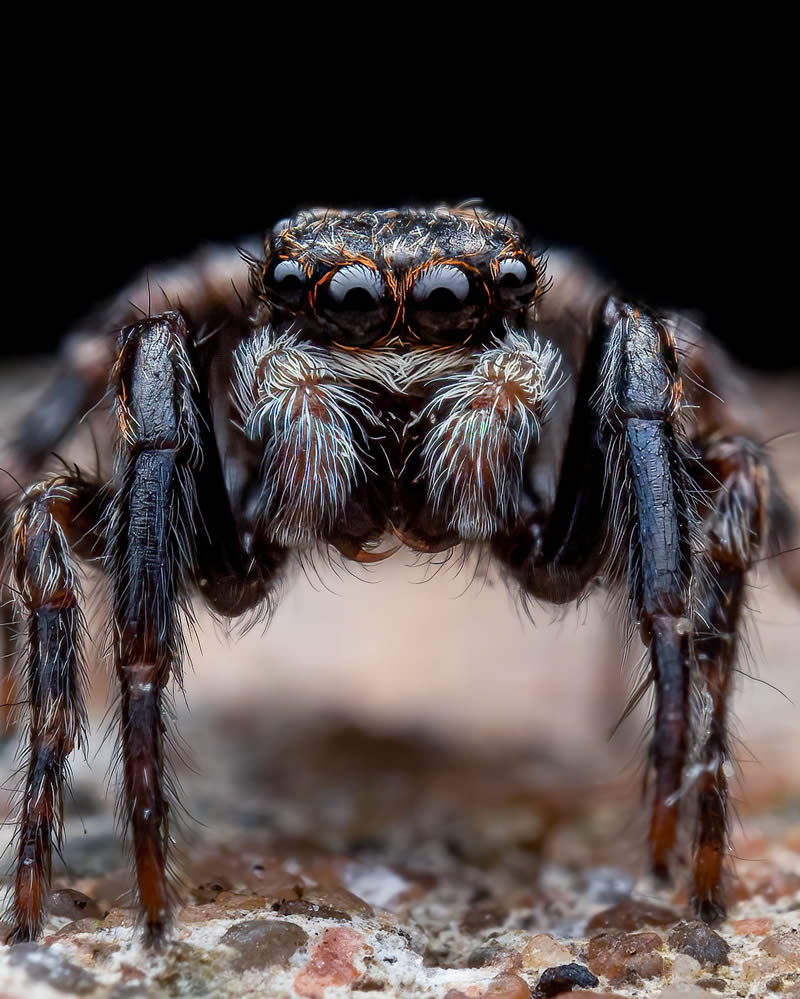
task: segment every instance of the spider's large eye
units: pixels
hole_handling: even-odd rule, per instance
[[[298,309],[302,306],[308,287],[308,277],[305,270],[297,260],[289,259],[279,259],[269,266],[264,274],[263,281],[266,294],[269,300],[290,309]]]
[[[537,274],[535,268],[525,259],[518,257],[509,257],[498,261],[495,277],[495,284],[498,297],[503,307],[508,309],[523,308],[531,303],[535,296],[537,288]]]
[[[378,271],[363,264],[352,264],[336,269],[328,279],[323,278],[317,286],[315,305],[318,316],[328,325],[333,327],[335,339],[344,344],[358,346],[372,342],[386,330],[390,322],[392,310],[384,282]]]
[[[415,279],[408,304],[411,325],[420,336],[429,341],[443,343],[451,342],[475,328],[484,316],[485,293],[465,270],[453,264],[435,264],[422,271]]]

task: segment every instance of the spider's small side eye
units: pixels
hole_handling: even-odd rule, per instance
[[[308,277],[305,270],[297,260],[289,259],[279,259],[268,267],[263,278],[264,287],[268,298],[272,301],[289,308],[300,308],[308,286]]]
[[[497,294],[504,307],[511,308],[522,308],[530,304],[536,294],[538,278],[535,268],[525,259],[518,257],[508,257],[498,261],[495,276],[495,283]]]
[[[373,341],[387,328],[392,311],[384,282],[378,271],[363,264],[350,264],[334,271],[328,279],[322,278],[315,292],[315,303],[317,314],[335,328],[337,341],[351,345],[362,345]]]

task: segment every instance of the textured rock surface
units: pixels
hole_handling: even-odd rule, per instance
[[[741,824],[733,829],[737,874],[729,920],[714,928],[728,952],[712,937],[690,952],[673,934],[688,919],[685,884],[679,876],[675,891],[656,889],[643,874],[646,819],[629,761],[636,755],[641,715],[608,747],[603,735],[625,701],[618,675],[617,636],[609,633],[603,605],[589,601],[585,624],[534,629],[520,623],[503,589],[489,578],[456,601],[464,583],[441,574],[424,587],[412,587],[402,561],[380,567],[381,586],[325,577],[339,597],[299,582],[265,639],[255,632],[235,644],[218,642],[210,625],[187,673],[188,713],[178,700],[181,731],[199,774],[181,773],[189,812],[204,822],[178,832],[184,876],[171,943],[157,956],[139,948],[125,857],[119,846],[104,786],[111,743],[101,744],[106,679],[102,670],[94,677],[92,763],[75,760],[75,794],[66,798],[65,862],[57,866],[54,903],[41,945],[0,948],[0,995],[5,999],[52,999],[71,994],[101,999],[167,995],[325,999],[378,995],[391,999],[526,999],[549,969],[578,964],[601,979],[594,989],[577,983],[572,995],[620,995],[642,999],[794,994],[800,987],[796,925],[800,922],[800,722],[798,711],[765,686],[742,680],[738,727],[749,750],[736,794]],[[752,591],[760,609],[756,658],[760,675],[800,704],[796,649],[800,614],[766,575],[767,588]],[[796,443],[785,461],[799,497],[800,465]],[[775,432],[800,424],[797,410],[774,418]],[[1,761],[6,773],[14,768],[11,746]],[[772,390],[768,402],[779,410],[780,393]],[[711,961],[713,946],[729,963]]]
[[[596,974],[607,978],[612,984],[637,983],[641,980],[662,976],[664,972],[664,960],[659,952],[663,947],[663,941],[657,933],[624,934],[621,930],[610,930],[597,935],[590,940],[587,951],[589,968]]]
[[[708,966],[727,965],[730,946],[720,935],[708,926],[700,922],[693,920],[680,922],[670,933],[667,939],[668,944],[680,953],[689,955],[702,964]]]

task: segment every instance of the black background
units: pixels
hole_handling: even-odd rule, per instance
[[[693,311],[745,364],[768,371],[800,366],[795,314],[795,256],[786,235],[793,239],[794,190],[789,157],[772,138],[770,121],[746,124],[701,108],[688,125],[680,111],[644,121],[610,103],[590,108],[572,128],[532,127],[523,116],[518,125],[486,123],[480,110],[466,124],[433,114],[425,134],[394,122],[368,132],[350,109],[335,109],[329,119],[277,104],[277,121],[213,122],[200,128],[164,111],[141,126],[114,127],[114,115],[69,122],[69,128],[41,129],[21,143],[15,162],[16,182],[7,188],[7,215],[20,219],[6,232],[14,253],[0,350],[7,356],[51,351],[61,335],[93,305],[150,262],[184,254],[205,240],[237,241],[301,207],[428,205],[481,197],[489,207],[516,215],[543,244],[578,246],[630,296],[655,306]]]

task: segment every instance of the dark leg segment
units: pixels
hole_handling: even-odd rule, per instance
[[[682,385],[670,330],[649,314],[610,297],[600,312],[583,366],[574,415],[552,516],[545,523],[528,525],[527,533],[496,544],[496,552],[513,567],[526,590],[547,600],[566,601],[578,597],[593,578],[603,574],[627,583],[634,617],[650,650],[656,701],[651,759],[655,775],[654,804],[649,837],[652,870],[666,877],[669,856],[676,842],[679,798],[689,743],[689,702],[694,612],[690,584],[701,567],[694,548],[699,542],[699,520],[693,506],[687,463],[691,450],[681,423]]]
[[[697,479],[712,502],[705,521],[706,543],[711,562],[709,581],[699,596],[696,648],[698,663],[704,679],[709,718],[699,758],[698,807],[691,905],[699,917],[710,923],[725,916],[722,888],[723,868],[728,846],[727,809],[728,787],[724,767],[730,757],[727,736],[727,702],[737,650],[737,638],[742,612],[746,575],[756,559],[767,536],[772,476],[757,444],[745,438],[716,435],[699,443],[701,464]]]
[[[265,599],[283,554],[272,550],[248,554],[242,549],[226,490],[206,397],[205,371],[197,365],[186,324],[180,313],[168,313],[125,330],[121,335],[119,358],[113,374],[120,434],[115,492],[109,530],[109,567],[114,583],[114,659],[120,686],[120,748],[123,783],[121,813],[131,834],[138,890],[148,944],[159,944],[169,921],[171,894],[168,881],[169,809],[165,751],[168,735],[164,691],[171,678],[180,683],[183,646],[181,622],[188,612],[187,601],[190,586],[196,584],[214,609],[234,617]]]
[[[30,489],[16,515],[12,533],[13,553],[13,578],[20,614],[27,622],[28,655],[25,664],[30,737],[19,820],[15,884],[11,916],[13,923],[10,941],[33,940],[41,930],[49,892],[52,848],[60,845],[63,786],[68,773],[67,757],[82,740],[85,720],[82,694],[84,625],[80,605],[80,588],[71,548],[89,557],[101,554],[103,545],[95,527],[101,521],[104,503],[100,488],[75,477],[56,477]]]
[[[667,877],[669,857],[676,843],[680,793],[689,742],[689,701],[692,655],[691,644],[694,615],[690,595],[690,584],[701,567],[693,549],[698,539],[698,520],[690,499],[692,492],[686,464],[690,452],[680,421],[682,390],[673,341],[667,328],[645,312],[610,299],[604,310],[602,322],[609,336],[598,403],[606,428],[609,466],[607,488],[611,490],[611,528],[615,550],[614,559],[625,571],[644,641],[650,649],[656,699],[651,758],[655,774],[654,801],[649,837],[651,866],[656,876]]]
[[[114,374],[121,441],[118,456],[117,479],[109,532],[109,564],[114,583],[113,644],[115,667],[120,686],[120,748],[123,785],[122,814],[131,833],[138,891],[148,943],[159,941],[169,919],[170,895],[167,878],[168,808],[164,774],[165,750],[164,690],[171,677],[180,681],[182,645],[180,619],[194,557],[195,484],[193,474],[199,463],[199,433],[194,394],[196,387],[187,350],[187,331],[181,315],[173,312],[132,327],[121,334],[121,348]]]

